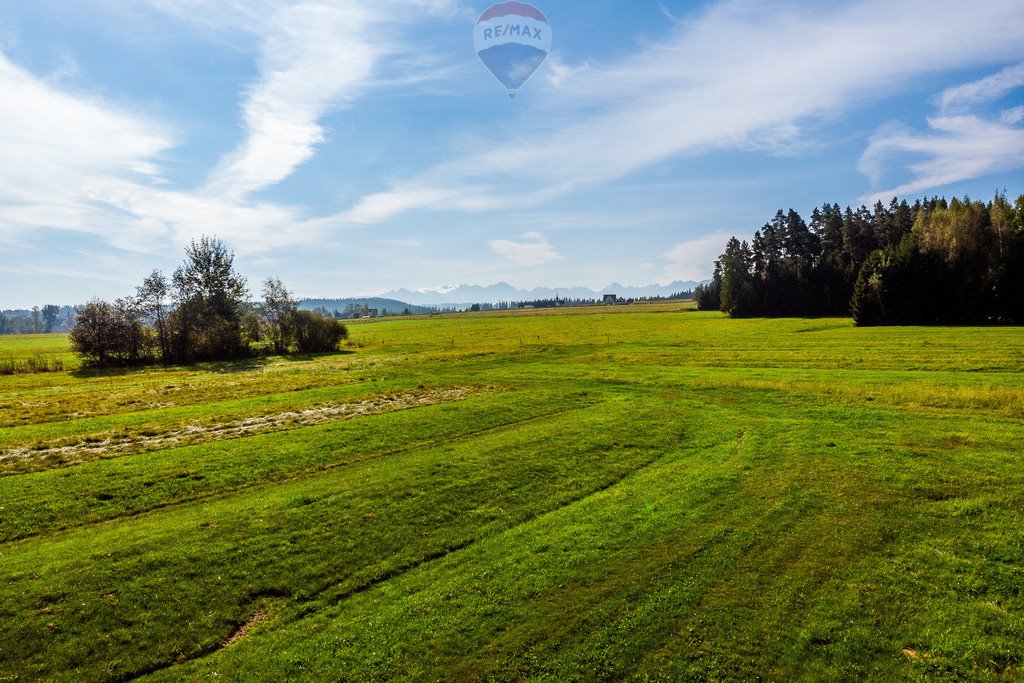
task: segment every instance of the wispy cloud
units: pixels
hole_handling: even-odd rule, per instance
[[[1024,129],[1000,122],[987,121],[975,116],[953,116],[927,119],[931,133],[889,132],[874,137],[862,157],[859,168],[868,175],[877,175],[877,168],[895,153],[909,153],[924,156],[926,160],[910,164],[909,168],[915,176],[913,180],[892,188],[873,193],[867,199],[868,203],[897,196],[908,195],[993,173],[1024,168]]]
[[[230,27],[246,30],[259,41],[259,79],[247,89],[241,108],[247,137],[239,147],[224,157],[211,173],[205,191],[210,194],[240,197],[273,186],[291,175],[296,168],[311,158],[327,136],[320,119],[329,113],[349,106],[379,79],[392,83],[414,83],[437,74],[428,59],[411,51],[402,34],[402,27],[427,18],[454,14],[457,7],[455,0],[381,0],[370,4],[359,0],[323,0],[299,3],[265,0],[255,3],[232,0],[188,0],[183,3],[149,0],[156,7],[214,31]],[[385,60],[399,72],[381,76],[376,71]]]
[[[122,221],[94,229],[122,248],[144,251],[159,248],[168,241],[179,246],[209,230],[214,225],[218,235],[232,244],[242,253],[259,253],[294,244],[313,242],[323,235],[321,227],[316,221],[305,218],[298,209],[268,202],[238,203],[219,197],[139,185],[120,181],[93,181],[83,188],[84,198],[102,211],[100,216],[121,215]]]
[[[640,171],[661,169],[714,150],[751,150],[784,155],[813,142],[822,123],[872,104],[929,74],[984,67],[995,72],[989,78],[943,92],[927,130],[886,129],[877,133],[861,161],[866,169],[908,152],[922,157],[903,188],[925,187],[964,174],[1019,167],[1021,107],[983,113],[974,109],[1015,91],[1024,57],[1024,19],[1019,0],[848,0],[840,4],[735,0],[713,3],[701,14],[673,21],[665,36],[614,62],[594,53],[577,65],[556,51],[505,124],[477,119],[471,130],[461,123],[481,111],[459,93],[440,128],[417,119],[414,130],[431,137],[423,152],[373,169],[334,198],[362,193],[334,215],[299,192],[289,204],[264,192],[292,176],[347,125],[345,115],[330,117],[373,96],[448,78],[446,95],[465,87],[451,76],[469,63],[486,79],[469,48],[446,44],[478,15],[458,0],[141,0],[137,3],[91,0],[94,6],[149,18],[154,33],[179,20],[162,49],[173,49],[182,26],[211,43],[228,46],[251,60],[250,81],[237,84],[238,136],[195,188],[167,183],[162,177],[177,153],[200,140],[187,121],[174,124],[148,113],[162,104],[133,106],[122,89],[116,103],[82,87],[97,75],[60,67],[48,74],[33,73],[0,52],[0,241],[12,245],[42,226],[94,234],[127,251],[162,252],[206,231],[216,231],[242,253],[271,255],[281,247],[312,244],[338,232],[386,222],[416,210],[500,215],[491,237],[513,235],[539,224],[547,232],[578,228],[580,212],[554,201],[588,187],[601,194],[607,185]],[[489,242],[507,268],[550,263],[577,251],[569,243],[534,234]],[[684,277],[703,248],[713,258],[718,250],[698,237],[674,248],[657,265],[666,278]],[[478,258],[489,243],[482,237],[476,249],[458,255],[460,268],[479,262],[483,278],[498,259]],[[605,215],[609,230],[635,224],[597,202],[587,210]],[[413,39],[424,27],[443,32],[445,44]],[[559,222],[535,222],[528,209],[539,207],[544,215],[568,214]],[[423,161],[450,134],[448,156]],[[379,231],[393,238],[402,230],[400,219]],[[402,154],[382,144],[379,154]],[[658,226],[674,221],[657,214]]]
[[[1000,120],[1007,125],[1012,125],[1020,123],[1024,120],[1024,105],[1020,105],[1004,111],[1000,116]]]
[[[16,66],[0,53],[0,143],[0,158],[18,162],[0,164],[0,201],[4,220],[0,222],[0,237],[9,242],[38,228],[57,228],[100,235],[121,249],[143,252],[160,251],[168,242],[181,244],[214,226],[226,239],[236,239],[243,251],[252,244],[267,250],[286,242],[309,239],[309,225],[295,209],[266,203],[238,203],[225,198],[167,188],[158,174],[161,157],[175,142],[166,126],[98,99],[64,91]]]
[[[38,76],[14,64],[0,50],[0,158],[18,162],[0,164],[0,204],[4,209],[0,239],[9,242],[37,227],[56,227],[101,235],[120,249],[158,252],[169,242],[179,244],[210,229],[236,243],[242,253],[313,242],[326,230],[339,228],[339,217],[311,218],[298,208],[255,199],[252,195],[287,178],[314,154],[326,135],[321,118],[348,105],[378,83],[410,85],[436,76],[438,67],[428,54],[412,51],[401,39],[408,27],[457,12],[456,0],[384,0],[371,4],[353,0],[324,0],[299,4],[278,0],[148,0],[149,6],[217,39],[257,52],[258,79],[239,93],[245,140],[214,167],[204,188],[168,187],[159,175],[163,159],[185,132],[64,85],[68,72]]]
[[[396,189],[390,192],[370,195],[361,198],[360,203],[344,215],[345,220],[360,224],[378,223],[406,210],[419,207],[428,207],[464,194],[454,189],[413,188],[405,191]]]
[[[1024,106],[1016,106],[989,117],[971,110],[981,105],[997,101],[1013,91],[1024,88],[1024,62],[979,80],[947,89],[937,98],[940,114],[927,120],[929,132],[915,132],[900,124],[891,124],[883,127],[872,137],[858,164],[858,169],[877,183],[883,167],[890,164],[896,154],[910,154],[924,159],[908,164],[914,179],[889,189],[875,192],[864,199],[871,202],[896,196],[912,194],[991,174],[1024,168],[1024,129],[1019,125],[1024,119]]]
[[[664,264],[659,281],[665,284],[678,280],[695,280],[699,281],[708,278],[714,262],[724,250],[729,235],[722,233],[715,233],[678,243],[664,255]]]
[[[578,65],[571,65],[566,63],[556,54],[552,54],[547,59],[544,65],[546,73],[546,77],[550,85],[556,88],[561,87],[567,80],[580,74],[590,68],[589,62]]]
[[[547,105],[538,105],[529,118],[536,125],[528,142],[510,133],[505,142],[488,144],[485,153],[460,156],[395,184],[393,189],[372,195],[379,217],[417,208],[435,210],[468,209],[463,195],[451,188],[469,188],[480,207],[516,206],[524,195],[549,197],[612,181],[656,164],[720,149],[754,149],[784,153],[797,143],[818,117],[834,116],[927,73],[1024,58],[1024,17],[1016,0],[994,0],[979,5],[953,0],[867,1],[808,8],[805,3],[766,3],[738,0],[715,5],[700,18],[678,24],[671,37],[621,62],[576,70],[559,63],[548,80]],[[923,15],[929,17],[928,30],[918,30]]]
[[[968,108],[977,104],[994,101],[1017,89],[1024,87],[1024,62],[1007,67],[995,74],[976,81],[947,89],[941,93],[938,99],[940,111],[947,112],[951,109],[962,107]]]
[[[327,112],[354,100],[371,75],[376,62],[387,49],[386,45],[374,42],[369,27],[373,15],[352,2],[343,7],[304,5],[282,8],[275,12],[261,50],[260,80],[249,89],[242,106],[247,136],[241,146],[225,158],[210,177],[207,190],[213,194],[242,195],[269,187],[288,177],[295,168],[310,158],[324,138],[323,128],[318,122]]]
[[[0,51],[0,160],[0,205],[4,205],[5,220],[0,223],[0,232],[35,226],[83,226],[93,208],[82,201],[81,185],[85,179],[99,177],[145,182],[158,179],[157,159],[175,143],[167,127],[101,100],[65,92],[12,63]]]
[[[541,233],[529,232],[522,236],[522,241],[516,241],[500,239],[489,241],[492,251],[508,260],[512,265],[527,267],[538,266],[565,258],[554,249],[554,248]]]

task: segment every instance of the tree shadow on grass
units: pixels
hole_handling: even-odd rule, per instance
[[[72,376],[78,378],[91,378],[139,375],[167,371],[178,371],[182,370],[218,374],[233,374],[247,372],[259,369],[267,365],[271,360],[263,356],[229,361],[211,361],[201,362],[189,365],[184,364],[162,365],[158,363],[133,365],[124,365],[105,367],[90,365],[85,365],[71,372]]]
[[[183,370],[216,374],[238,374],[261,369],[276,359],[288,362],[307,361],[326,357],[356,354],[354,350],[344,349],[336,351],[320,353],[290,354],[278,356],[261,356],[225,361],[205,361],[189,365],[179,364],[166,366],[159,364],[122,365],[106,367],[85,365],[70,372],[73,377],[80,378],[115,377],[156,373],[166,370],[178,371]]]
[[[70,376],[80,379],[108,377],[127,376],[168,369],[164,366],[154,365],[119,366],[105,367],[90,365],[84,365],[69,372]]]
[[[270,363],[270,359],[266,357],[254,357],[229,361],[204,362],[195,364],[191,366],[180,366],[185,368],[217,374],[234,374],[248,372],[262,368]]]
[[[336,351],[316,353],[306,353],[302,354],[298,353],[279,356],[281,360],[290,362],[314,360],[320,358],[335,356],[350,355],[357,353],[354,350],[345,349]]]

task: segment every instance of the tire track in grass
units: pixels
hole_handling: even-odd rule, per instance
[[[334,537],[333,524],[321,525],[319,513],[300,515],[293,511],[305,509],[296,497],[310,490],[305,481],[267,488],[248,493],[245,500],[230,498],[196,505],[213,508],[193,515],[192,506],[140,519],[137,523],[111,524],[11,548],[11,576],[33,590],[25,592],[20,585],[10,590],[36,598],[18,600],[30,609],[32,620],[48,620],[50,612],[38,612],[40,606],[73,615],[79,625],[102,623],[108,605],[105,594],[121,584],[118,576],[145,577],[127,581],[130,611],[119,614],[117,622],[149,629],[137,637],[147,643],[137,648],[111,650],[108,642],[97,643],[95,653],[84,659],[72,646],[78,636],[71,630],[55,632],[48,642],[32,633],[32,659],[24,670],[40,677],[55,676],[62,670],[92,671],[91,678],[104,679],[135,677],[137,671],[153,662],[176,660],[184,653],[209,650],[233,632],[231,621],[223,620],[224,631],[197,639],[188,637],[192,619],[214,619],[203,611],[207,603],[230,608],[217,611],[238,625],[245,621],[235,608],[248,612],[254,600],[299,595],[303,602],[326,587],[342,583],[346,574],[359,581],[405,559],[451,548],[446,539],[456,542],[481,533],[480,525],[507,526],[536,507],[550,508],[567,496],[601,482],[626,467],[642,464],[637,450],[613,461],[622,463],[609,469],[600,455],[609,444],[603,439],[577,451],[583,462],[573,458],[554,468],[547,466],[546,448],[533,448],[531,459],[538,473],[562,473],[553,481],[561,481],[582,463],[587,465],[585,478],[568,482],[569,487],[550,485],[538,500],[531,476],[515,477],[521,460],[503,447],[510,442],[505,431],[490,435],[484,454],[474,441],[457,447],[459,458],[453,461],[446,443],[410,464],[383,464],[369,482],[365,476],[351,477],[346,471],[335,472],[326,483],[315,484],[321,477],[308,479],[316,487],[317,501],[337,513],[359,520],[382,499],[393,503],[406,530],[393,534],[379,528],[359,530],[362,537],[374,547],[379,539],[385,552],[350,552],[342,542],[336,549],[351,559],[337,565],[303,572],[297,582],[289,582],[289,574],[259,572],[228,577],[228,598],[189,603],[188,611],[168,608],[179,588],[193,593],[187,583],[204,574],[203,566],[229,568],[237,546],[257,552],[266,563],[276,563],[276,549],[292,535],[288,528],[303,519],[322,529],[315,537],[320,541]],[[509,475],[509,484],[493,491],[512,506],[513,515],[477,517],[478,506],[492,500],[491,494],[471,495],[475,492],[492,490],[482,464],[491,461]],[[576,410],[558,410],[561,416],[538,428],[547,436],[539,443],[572,446],[585,431],[571,430],[573,436],[566,436],[559,420],[576,424],[584,411],[576,402]],[[182,551],[174,549],[174,538],[195,532],[196,522],[213,519],[230,530],[199,545],[186,545]],[[416,502],[417,496],[401,495],[406,486],[395,488],[390,472],[411,472],[400,481],[415,487],[428,476],[438,476],[439,486],[425,504]],[[33,574],[40,562],[27,563],[23,560],[34,554],[48,561],[46,573],[64,577],[88,571],[81,581],[57,594],[45,575]],[[448,462],[468,476],[467,486],[456,491],[443,486],[447,476],[430,474]],[[452,493],[465,504],[458,505],[458,515],[434,515]],[[537,443],[535,429],[510,428],[519,444]],[[440,536],[420,532],[421,515],[433,515],[432,528],[444,533]],[[313,565],[332,558],[310,548],[302,552]],[[236,546],[235,541],[261,536],[267,530],[270,540]],[[550,406],[543,394],[534,397],[533,409]],[[602,427],[616,421],[609,415],[594,423]],[[199,559],[210,546],[210,565]],[[95,669],[95,663],[111,662],[111,669]],[[91,606],[97,595],[103,595],[98,611]],[[194,558],[195,564],[181,562],[182,553]],[[173,573],[168,574],[164,560],[172,560]],[[217,591],[209,581],[203,594]],[[495,417],[506,415],[504,410],[490,410]],[[262,517],[268,514],[275,519],[264,524]],[[135,540],[122,542],[124,536],[122,530]],[[62,661],[57,669],[45,662]],[[151,600],[157,600],[162,607],[148,606]],[[100,564],[90,565],[89,554]],[[132,660],[130,667],[118,664]],[[220,526],[199,524],[199,528]],[[124,632],[128,640],[136,637]],[[159,624],[151,630],[148,623]],[[174,647],[159,645],[170,642]]]
[[[533,392],[528,408],[533,411],[551,406],[550,397],[561,396],[576,407],[538,426],[515,428],[451,448],[445,444],[408,462],[387,460],[368,475],[352,476],[346,470],[249,492],[244,499],[230,497],[141,518],[138,522],[115,523],[12,549],[11,569],[20,569],[26,585],[48,590],[45,577],[32,576],[32,565],[18,565],[15,555],[53,557],[52,572],[66,575],[68,569],[88,572],[69,594],[46,599],[45,607],[67,605],[79,625],[100,623],[107,613],[101,599],[98,612],[89,600],[120,584],[117,575],[140,577],[125,584],[131,591],[133,609],[118,616],[120,623],[145,625],[145,614],[160,615],[159,627],[139,633],[140,646],[110,651],[122,663],[98,677],[135,676],[144,667],[187,659],[212,650],[250,616],[253,596],[296,596],[281,605],[283,620],[290,621],[300,608],[315,609],[373,581],[379,587],[432,559],[445,557],[476,542],[609,488],[667,453],[677,454],[670,462],[721,435],[697,427],[663,430],[632,429],[634,425],[688,415],[700,402],[672,402],[640,392],[601,401],[597,409],[580,407],[582,392]],[[70,631],[44,646],[50,653],[33,659],[31,671],[57,671],[45,661],[61,661],[64,668],[94,665],[71,649],[75,636]],[[221,570],[230,571],[223,589],[210,582],[201,590],[191,591],[186,583]],[[479,401],[493,419],[509,418],[509,402],[524,399],[519,395],[500,402]],[[220,522],[198,527],[223,529],[176,549],[174,538],[193,538],[198,521]],[[191,594],[202,593],[204,599],[183,598],[182,609],[161,598],[175,595],[180,586]],[[237,548],[246,553],[250,573],[231,573]],[[435,407],[412,421],[427,427],[446,415]],[[478,411],[469,411],[456,422],[463,430],[479,423]],[[389,515],[379,522],[363,522],[377,509],[381,501],[389,506]],[[207,623],[191,625],[208,603],[217,605],[216,613],[202,613]],[[82,550],[95,553],[99,566],[86,565]],[[42,627],[48,617],[33,612],[32,619]],[[193,514],[193,507],[216,506]],[[160,606],[147,606],[159,596]]]
[[[340,585],[329,586],[316,594],[298,601],[299,605],[294,616],[275,625],[285,627],[314,616],[343,602],[436,562],[440,562],[459,552],[470,548],[479,543],[505,534],[514,533],[519,529],[583,503],[641,475],[646,471],[664,462],[667,458],[697,449],[697,445],[667,451],[633,469],[628,469],[595,487],[580,493],[550,508],[524,518],[507,527],[496,529],[493,533],[470,537],[385,570],[359,584],[343,590],[335,594],[330,593]],[[158,664],[118,680],[130,681],[192,663],[211,656],[237,642],[224,640],[184,660]],[[747,434],[744,429],[737,437],[711,443],[701,444],[699,448],[716,448],[734,441],[734,458]],[[245,628],[245,622],[236,626],[235,633]]]
[[[502,534],[511,533],[520,528],[584,502],[593,497],[598,496],[660,464],[669,456],[676,455],[681,451],[691,451],[697,447],[693,446],[677,450],[667,450],[657,457],[633,469],[627,469],[607,482],[567,500],[554,507],[523,519],[490,535],[470,539],[426,556],[422,559],[404,564],[375,577],[362,586],[354,587],[328,599],[319,609],[333,606],[431,562],[437,561],[487,538]],[[737,458],[749,431],[744,429],[739,432],[738,436],[707,444],[702,444],[701,448],[713,449],[731,441],[733,442],[733,458]],[[315,609],[300,615],[300,618],[319,610]],[[314,602],[318,597],[312,597],[307,602]],[[318,595],[322,595],[331,589],[327,588]]]

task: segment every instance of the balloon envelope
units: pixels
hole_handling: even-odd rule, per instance
[[[525,83],[546,58],[551,46],[551,32],[549,22],[543,13],[531,5],[521,2],[500,2],[487,9],[477,21],[474,31],[474,47],[480,59],[496,78],[510,91],[515,91]]]

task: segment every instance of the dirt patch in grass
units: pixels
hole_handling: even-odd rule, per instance
[[[211,424],[192,424],[158,433],[151,427],[138,434],[106,434],[83,436],[74,444],[48,446],[43,444],[0,451],[0,473],[71,465],[105,457],[158,450],[310,426],[417,407],[456,401],[492,391],[487,389],[459,386],[431,390],[425,389],[402,393],[382,395],[356,402],[320,404],[303,409],[237,419]]]
[[[905,647],[901,651],[910,661],[927,660],[935,659],[933,655],[926,653],[921,653],[909,647]]]
[[[234,633],[221,643],[221,647],[225,648],[233,645],[246,637],[256,628],[269,620],[269,616],[267,612],[263,610],[259,610],[254,613],[250,619],[240,626]]]

